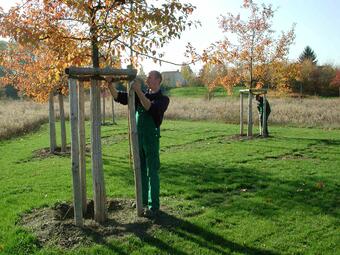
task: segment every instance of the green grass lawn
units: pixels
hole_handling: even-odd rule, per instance
[[[167,94],[173,97],[184,97],[199,98],[203,98],[208,96],[208,91],[207,87],[181,87],[177,88],[171,88],[168,92],[167,90]],[[226,97],[227,93],[224,88],[220,87],[216,87],[212,92],[211,96],[214,97]],[[239,90],[245,88],[238,87],[234,87],[233,90],[233,96],[239,97]]]
[[[72,180],[70,158],[57,156],[42,158],[33,157],[34,151],[48,147],[48,125],[43,125],[39,131],[22,137],[0,142],[0,254],[184,254],[340,254],[340,130],[331,130],[271,127],[271,137],[267,139],[240,140],[235,137],[240,127],[221,123],[173,121],[165,120],[162,127],[161,150],[161,203],[173,212],[167,216],[170,220],[151,234],[133,233],[120,238],[99,242],[95,245],[68,250],[55,247],[40,247],[35,235],[17,224],[21,214],[36,208],[51,206],[60,201],[72,201]],[[127,132],[127,120],[120,120],[116,126],[103,126],[102,131],[103,158],[107,196],[111,198],[134,198],[134,181],[133,174],[129,167]],[[90,193],[92,185],[91,175],[89,170],[87,187]],[[90,169],[90,162],[88,157],[88,169]]]

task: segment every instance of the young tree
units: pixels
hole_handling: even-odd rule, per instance
[[[311,48],[310,46],[306,46],[304,50],[299,57],[299,62],[302,63],[306,60],[307,60],[311,61],[315,66],[317,63],[316,54],[314,52]]]
[[[189,65],[184,65],[180,67],[182,68],[181,69],[180,71],[182,76],[185,81],[187,86],[193,86],[193,84],[195,80],[195,75],[193,71],[192,70]]]
[[[326,64],[327,65],[320,66],[318,67],[319,71],[319,75],[318,84],[320,91],[320,95],[327,96],[334,94],[334,87],[331,83],[334,78],[336,74],[336,70],[335,69],[332,65]]]
[[[300,65],[299,63],[291,63],[284,61],[280,62],[275,62],[271,63],[268,69],[267,76],[264,80],[268,87],[273,89],[280,94],[285,94],[293,92],[295,84],[301,80]],[[258,83],[259,87],[263,87],[264,84]],[[256,66],[255,73],[257,68],[260,68]]]
[[[191,4],[187,4],[177,0],[166,1],[162,4],[148,4],[146,0],[116,0],[112,1],[104,0],[57,0],[53,1],[37,0],[26,0],[23,5],[18,5],[5,14],[0,9],[0,26],[6,28],[0,31],[0,36],[9,36],[13,38],[20,44],[35,47],[43,41],[49,50],[60,53],[67,52],[64,56],[73,56],[81,58],[84,56],[83,52],[79,54],[78,50],[84,51],[88,50],[92,53],[85,56],[90,56],[93,68],[99,68],[109,63],[118,56],[124,58],[134,66],[139,56],[151,54],[156,55],[156,49],[162,46],[170,40],[180,36],[182,31],[193,23],[187,19],[194,9]],[[96,159],[92,161],[95,170],[93,185],[99,187],[94,191],[95,219],[100,222],[105,221],[105,189],[102,185],[103,177],[100,139],[96,139],[91,144],[91,149]],[[100,137],[100,129],[97,125],[100,119],[99,90],[96,79],[91,81],[91,99],[92,105],[91,117],[94,123],[91,127],[91,133]],[[124,53],[127,47],[140,55],[129,56]],[[65,64],[62,60],[56,63]]]
[[[259,6],[254,1],[244,0],[243,4],[243,8],[249,12],[249,16],[245,19],[241,19],[241,14],[235,15],[229,13],[225,16],[220,16],[219,21],[220,27],[226,35],[224,39],[214,43],[200,54],[196,50],[192,45],[188,44],[187,54],[195,60],[198,58],[208,63],[223,65],[228,65],[228,69],[233,70],[230,72],[219,74],[219,78],[223,81],[223,87],[230,90],[234,86],[240,82],[244,83],[250,88],[254,87],[255,81],[264,83],[267,79],[268,74],[271,64],[281,62],[285,62],[289,51],[289,47],[293,42],[295,37],[294,26],[287,32],[282,32],[280,36],[274,38],[275,31],[272,28],[272,21],[275,11],[272,6],[263,4]]]

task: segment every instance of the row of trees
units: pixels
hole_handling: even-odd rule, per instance
[[[287,62],[267,67],[267,71],[268,83],[261,85],[272,90],[286,94],[303,96],[304,95],[308,95],[331,96],[340,95],[340,68],[334,66],[329,64],[323,65],[317,65],[317,60],[316,55],[312,49],[307,45],[297,61],[293,62]],[[182,66],[181,71],[182,76],[187,82],[188,86],[208,86],[211,91],[218,86],[222,86],[224,85],[217,82],[217,77],[221,74],[229,75],[228,73],[233,72],[233,68],[226,65],[219,65],[208,63],[206,63],[197,74],[187,65]],[[245,81],[240,80],[238,84],[234,85],[246,86]],[[281,76],[284,71],[285,73],[285,79]]]
[[[233,86],[240,85],[246,86],[250,88],[255,87],[260,88],[265,87],[283,94],[293,93],[323,95],[333,95],[338,92],[340,85],[338,82],[338,76],[339,70],[330,65],[318,66],[315,53],[308,45],[298,60],[294,62],[288,61],[289,48],[295,38],[295,24],[286,32],[281,32],[280,36],[275,36],[275,32],[272,28],[272,18],[274,17],[275,11],[271,5],[258,5],[253,1],[245,0],[242,7],[248,12],[248,16],[242,20],[240,14],[236,15],[229,13],[225,16],[219,16],[219,25],[225,35],[223,39],[212,44],[202,52],[198,52],[191,44],[188,45],[186,54],[194,60],[202,60],[204,64],[197,77],[188,66],[184,66],[181,71],[183,76],[190,84],[197,85],[205,84],[212,90],[218,86],[224,87],[227,91],[231,92]]]

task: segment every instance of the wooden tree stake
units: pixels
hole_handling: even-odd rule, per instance
[[[83,225],[82,203],[81,188],[81,184],[79,170],[79,155],[78,132],[78,124],[77,89],[77,84],[75,79],[69,79],[69,89],[70,97],[69,95],[70,103],[70,111],[71,133],[71,159],[72,169],[73,183],[74,205],[74,217],[76,226],[82,227]]]
[[[248,125],[247,136],[249,137],[253,135],[252,128],[253,124],[252,117],[252,94],[251,90],[249,90],[248,101]]]
[[[58,94],[59,106],[60,116],[61,134],[61,152],[66,152],[66,143],[67,145],[66,138],[66,127],[65,120],[64,103],[64,98],[62,94],[60,93]]]
[[[242,137],[243,133],[243,94],[244,93],[240,92],[240,134]]]
[[[106,199],[104,179],[102,158],[101,137],[101,117],[100,94],[100,88],[97,80],[91,79],[91,87],[90,91],[91,95],[91,147],[92,167],[93,185],[94,207],[94,218],[97,222],[102,223],[106,220]]]
[[[83,214],[85,214],[87,209],[87,204],[86,183],[86,155],[85,151],[86,147],[85,126],[85,112],[84,91],[84,87],[83,82],[79,82],[78,89],[79,98],[78,101],[78,115],[79,137],[79,161],[81,186],[82,202],[82,206]]]
[[[131,141],[131,149],[133,161],[133,165],[135,181],[136,206],[137,212],[137,216],[142,216],[143,211],[142,198],[142,189],[141,174],[141,170],[139,152],[138,134],[136,124],[135,101],[135,93],[131,86],[133,82],[129,82],[128,85],[127,89],[128,93],[128,99],[129,121],[129,126]]]
[[[56,134],[55,121],[54,102],[54,96],[53,92],[50,92],[49,97],[49,121],[50,139],[50,152],[53,153],[55,152],[56,148]]]

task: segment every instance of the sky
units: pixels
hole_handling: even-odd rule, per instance
[[[278,9],[274,15],[272,28],[278,33],[282,31],[288,31],[295,22],[296,26],[295,32],[296,36],[295,43],[290,47],[289,60],[296,60],[308,44],[316,54],[319,65],[330,64],[340,66],[340,0],[262,0],[255,2],[262,3],[271,4]],[[165,53],[163,59],[180,64],[189,60],[184,57],[185,47],[189,41],[197,49],[202,50],[207,47],[213,42],[222,39],[224,35],[218,26],[217,17],[221,15],[225,15],[229,12],[237,15],[241,10],[242,0],[186,0],[182,2],[189,2],[197,7],[190,19],[199,20],[203,26],[183,31],[181,39],[175,40],[171,42],[159,51]],[[145,60],[143,63],[143,68],[146,73],[152,70],[167,71],[173,71],[178,70],[182,67],[163,63],[161,65],[150,60]],[[5,11],[16,2],[16,0],[0,0],[0,5]],[[199,63],[191,66],[192,70],[198,72],[203,65]]]

